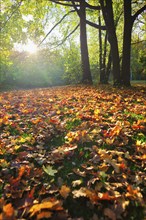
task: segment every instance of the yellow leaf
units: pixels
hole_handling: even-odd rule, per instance
[[[13,148],[16,150],[17,150],[22,146],[17,145]]]
[[[52,201],[54,200],[50,201],[45,201],[39,204],[35,204],[30,208],[29,213],[31,213],[30,217],[34,216],[35,215],[43,209],[56,210],[62,210],[62,207],[60,206],[60,202],[57,200]]]
[[[100,110],[99,109],[95,109],[94,111],[94,115],[98,115],[100,112]]]
[[[48,201],[49,202],[45,202],[40,204],[36,204],[31,207],[29,211],[31,213],[31,217],[35,215],[37,212],[41,211],[41,209],[51,209],[53,207],[53,203]]]
[[[19,143],[25,143],[26,141],[26,139],[21,137],[21,140],[20,138]]]

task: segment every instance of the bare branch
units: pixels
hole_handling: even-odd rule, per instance
[[[77,30],[80,25],[81,24],[78,24],[65,38],[58,44],[56,44],[58,45],[52,48],[49,48],[51,49],[49,50],[54,49],[63,44],[73,33]]]
[[[95,23],[91,22],[87,20],[86,19],[86,23],[91,26],[98,29],[105,30],[106,30],[106,26],[101,26]]]
[[[80,25],[78,24],[69,34],[65,37],[59,45],[63,44],[73,33],[77,30]]]
[[[46,35],[43,39],[39,44],[38,47],[42,44],[51,32],[62,22],[65,18],[66,17],[71,13],[76,11],[74,10],[72,10],[70,11],[61,18],[59,22],[56,23]]]
[[[146,42],[146,40],[139,40],[141,41],[132,42],[131,45],[137,44],[141,43]]]
[[[90,5],[90,4],[86,2],[86,7],[92,9],[97,10],[101,10],[101,7],[100,6],[96,6]]]
[[[68,3],[61,2],[60,0],[56,1],[57,0],[49,0],[52,2],[60,5],[73,7],[73,5]]]
[[[135,20],[140,14],[146,10],[146,5],[145,5],[137,11],[132,17],[132,22],[136,21]]]
[[[76,4],[75,4],[73,0],[71,0],[73,6],[79,17],[80,17],[80,13],[79,9],[78,9]]]

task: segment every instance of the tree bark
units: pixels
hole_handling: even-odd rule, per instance
[[[112,59],[111,54],[111,49],[110,49],[108,57],[107,68],[106,66],[106,71],[107,83],[108,81],[110,76],[111,70]]]
[[[90,69],[89,59],[88,50],[87,39],[86,22],[86,7],[85,0],[81,0],[83,1],[80,1],[80,11],[79,9],[80,17],[80,38],[81,54],[81,61],[83,74],[82,79],[82,83],[88,84],[92,84],[92,77]]]
[[[101,29],[99,29],[99,67],[100,81],[101,85],[103,82],[103,76],[102,69],[103,71],[102,58],[102,42]],[[101,21],[100,14],[99,15],[99,19],[98,17],[99,25],[101,25]]]
[[[100,3],[103,15],[107,29],[108,35],[108,39],[111,46],[111,52],[113,64],[113,82],[114,86],[119,86],[121,84],[120,67],[120,60],[119,56],[118,43],[116,33],[114,21],[113,11],[112,4],[112,0],[100,0]]]
[[[133,22],[132,23],[131,8],[131,0],[124,0],[124,26],[123,43],[122,61],[122,84],[125,86],[130,86],[130,75],[131,77],[130,65],[131,47],[131,38]]]

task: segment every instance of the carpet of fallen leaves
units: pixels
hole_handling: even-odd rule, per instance
[[[113,88],[110,86],[100,87],[80,86],[75,86],[57,87],[42,89],[25,90],[1,92],[0,95],[0,219],[4,220],[27,219],[44,219],[63,220],[67,219],[72,220],[117,220],[127,219],[136,220],[145,218],[146,188],[146,169],[145,165],[146,159],[146,88],[141,86],[130,89],[121,89]]]

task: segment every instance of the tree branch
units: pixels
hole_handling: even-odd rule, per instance
[[[80,25],[81,24],[78,24],[65,38],[58,44],[56,44],[58,45],[50,49],[54,49],[59,46],[63,44],[73,33],[77,30]]]
[[[61,2],[58,0],[59,1],[53,0],[49,0],[52,2],[60,5],[73,7],[73,5],[71,4],[66,3],[62,2]]]
[[[132,17],[132,22],[134,22],[139,15],[143,12],[144,12],[145,9],[146,11],[146,5],[145,5],[137,11]]]
[[[132,42],[131,45],[137,44],[141,43],[146,42],[146,40],[139,40],[141,41]]]
[[[71,13],[76,11],[74,10],[72,10],[70,11],[61,18],[59,22],[56,23],[46,35],[43,39],[39,44],[38,47],[42,44],[51,32],[62,22],[65,18],[66,17]]]
[[[105,26],[101,26],[87,20],[86,19],[86,24],[87,24],[95,28],[103,30],[106,30],[106,27]],[[80,12],[76,6],[73,0],[71,0],[72,4],[73,4],[74,8],[80,18]]]
[[[69,34],[65,37],[59,45],[63,44],[67,39],[68,38],[77,30],[80,25],[79,23]]]
[[[78,9],[76,4],[75,4],[73,0],[71,0],[73,6],[79,17],[80,17],[80,13],[79,9]]]
[[[87,24],[95,28],[103,30],[106,30],[106,26],[101,26],[95,23],[91,22],[87,20],[86,19],[86,24]]]
[[[100,6],[96,6],[90,5],[90,4],[86,2],[86,7],[92,9],[97,10],[101,10],[101,7]]]

